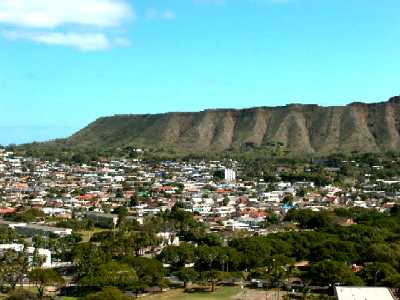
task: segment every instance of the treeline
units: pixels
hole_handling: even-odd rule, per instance
[[[256,279],[263,280],[271,287],[283,288],[290,285],[290,279],[296,278],[301,281],[300,287],[315,286],[351,285],[384,286],[400,289],[400,209],[397,205],[388,213],[380,213],[374,210],[356,208],[348,209],[338,209],[328,212],[314,212],[310,210],[289,210],[284,221],[296,224],[299,230],[262,236],[248,234],[242,237],[225,238],[220,234],[210,232],[205,225],[197,221],[194,215],[183,210],[179,203],[172,210],[145,220],[143,225],[129,223],[123,210],[119,212],[120,220],[114,230],[105,230],[91,234],[89,241],[83,242],[78,233],[68,237],[35,237],[32,242],[35,247],[50,248],[57,259],[74,262],[73,278],[78,287],[75,291],[77,295],[91,299],[96,295],[128,291],[139,294],[149,287],[164,287],[170,284],[166,278],[172,276],[179,278],[186,285],[191,282],[206,287],[213,291],[218,283]],[[3,256],[5,265],[14,266],[15,276],[4,276],[5,280],[10,279],[15,286],[19,279],[23,268],[17,268],[21,259],[19,255]],[[7,243],[23,240],[10,229],[1,229],[0,234],[0,242]],[[168,245],[173,242],[176,236],[182,240],[179,246],[167,245],[157,256],[150,258],[144,256],[156,252],[160,244]],[[72,224],[78,228],[86,229],[93,225],[75,218]],[[352,225],[342,225],[345,219],[351,219],[358,224]],[[157,232],[169,232],[170,236],[157,236]],[[101,291],[105,286],[118,289]]]
[[[304,231],[273,234],[263,237],[255,236],[231,240],[227,247],[204,245],[200,247],[194,247],[190,244],[184,244],[179,247],[169,247],[163,250],[159,258],[163,262],[171,265],[171,270],[176,271],[178,275],[183,272],[189,272],[183,266],[193,265],[191,272],[192,279],[201,278],[207,273],[222,276],[221,272],[249,273],[246,277],[255,278],[267,278],[272,283],[283,282],[294,274],[302,279],[304,284],[326,286],[337,284],[346,285],[362,285],[400,287],[400,215],[396,206],[389,215],[370,210],[352,209],[347,212],[340,210],[333,213],[321,212],[313,212],[309,210],[293,210],[288,213],[286,220],[298,223]],[[349,226],[339,226],[336,219],[346,214],[360,224]],[[307,261],[310,266],[300,271],[294,267],[296,262]],[[353,272],[351,267],[354,263],[361,267],[360,272]]]

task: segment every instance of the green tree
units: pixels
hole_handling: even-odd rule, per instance
[[[206,278],[211,284],[211,292],[215,292],[215,288],[218,282],[224,279],[225,279],[227,274],[224,272],[219,271],[215,270],[212,270],[204,273]]]
[[[122,260],[122,263],[128,264],[130,266],[134,269],[138,277],[140,282],[143,283],[147,286],[155,286],[163,284],[163,279],[165,274],[165,270],[161,262],[155,259],[142,257],[136,257],[130,256],[132,257],[127,257]]]
[[[32,283],[34,283],[37,288],[38,292],[38,296],[42,299],[44,295],[44,291],[46,286],[54,286],[58,287],[64,284],[64,280],[62,276],[54,270],[52,269],[33,269],[29,274],[29,278]]]
[[[337,284],[346,285],[352,285],[357,286],[364,285],[363,281],[352,272],[350,267],[343,263],[331,260],[324,260],[317,263],[312,264],[309,271],[308,276],[314,283],[324,285],[333,285]]]
[[[195,282],[199,277],[198,271],[197,273],[194,268],[181,268],[176,274],[179,279],[184,282],[184,288],[186,288],[188,283],[193,282]]]
[[[122,206],[115,211],[118,213],[118,218],[117,227],[121,229],[125,227],[126,221],[126,219],[128,215],[128,209],[126,207]]]
[[[0,259],[0,271],[1,285],[5,285],[3,284],[6,283],[10,285],[11,289],[15,289],[17,283],[21,281],[26,271],[26,265],[27,259],[26,255],[24,251],[17,252],[13,250],[6,250],[1,254]]]
[[[4,299],[6,300],[37,300],[38,298],[36,294],[28,290],[21,289],[17,289],[13,291],[12,291],[7,298]]]
[[[135,207],[139,205],[139,202],[135,196],[132,196],[130,199],[129,203],[130,207]]]
[[[101,264],[103,264],[111,260],[110,254],[105,252],[99,247],[91,243],[83,243],[76,246],[73,251],[72,255],[73,261],[76,265],[75,279],[79,281],[82,278],[89,274],[93,274]]]
[[[122,288],[126,288],[134,284],[138,279],[137,275],[133,268],[126,264],[115,262],[108,262],[110,263],[103,264],[99,266],[94,273],[88,274],[79,281],[81,285],[85,286],[94,287],[99,287],[112,286]]]
[[[140,231],[141,232],[136,232],[132,234],[129,238],[129,241],[128,241],[133,249],[137,257],[138,256],[142,254],[142,250],[145,248],[158,245],[160,241],[159,240],[154,233],[150,232],[146,232]]]
[[[217,261],[218,256],[219,258],[220,252],[220,247],[215,247],[201,246],[196,248],[195,253],[196,253],[195,258],[196,258],[195,265],[196,270],[201,271],[199,272],[205,271],[209,272],[213,270],[214,269],[214,265]]]
[[[392,265],[396,265],[399,263],[400,255],[393,250],[389,245],[382,243],[374,243],[376,244],[371,244],[368,248],[366,252],[366,258],[368,262],[384,262],[388,263]]]
[[[241,255],[240,259],[241,269],[251,269],[265,266],[266,262],[271,256],[272,247],[270,243],[266,240],[262,238],[256,237],[249,237],[251,238],[236,239],[232,240],[228,245],[238,251]]]
[[[230,200],[229,199],[227,196],[224,196],[223,201],[223,206],[227,206],[228,205]]]
[[[178,270],[183,267],[187,264],[194,262],[195,254],[195,250],[193,246],[189,244],[183,243],[179,246],[169,246],[163,249],[159,257],[160,260],[165,263],[171,265],[172,270]]]
[[[119,198],[124,198],[124,195],[122,190],[120,189],[119,188],[116,192],[116,196],[114,197]]]
[[[314,212],[308,209],[290,209],[285,217],[285,221],[291,221],[298,222],[302,228],[306,228],[310,229],[327,227],[332,224],[332,217],[329,213],[325,212]]]
[[[30,223],[45,218],[45,215],[42,210],[35,208],[31,208],[26,210],[9,215],[5,218],[8,220]]]
[[[46,247],[48,244],[48,238],[42,235],[38,234],[32,238],[33,246],[36,248],[48,248]]]
[[[32,267],[36,268],[40,268],[43,264],[45,261],[45,257],[39,254],[38,248],[35,248],[33,255],[32,263]]]
[[[278,215],[274,212],[269,212],[268,216],[266,218],[266,225],[274,224],[278,224],[280,220]]]
[[[317,244],[312,250],[312,256],[315,260],[319,260],[330,259],[338,261],[346,262],[351,264],[359,260],[359,254],[356,247],[354,243],[349,241],[340,241],[333,239],[328,239],[322,242]]]
[[[284,205],[293,206],[293,204],[294,198],[292,194],[286,194],[282,200],[282,202]]]
[[[19,237],[16,232],[15,229],[10,228],[6,227],[8,228],[0,228],[0,243],[12,243],[19,238]]]
[[[393,281],[394,278],[400,276],[400,274],[396,271],[392,265],[385,263],[376,262],[374,263],[370,263],[365,266],[362,270],[359,275],[365,281],[367,285],[372,286],[385,286],[389,284],[390,287],[392,287]]]

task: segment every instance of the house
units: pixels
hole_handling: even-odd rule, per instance
[[[86,215],[87,218],[92,221],[95,225],[106,228],[112,228],[117,225],[118,219],[118,215],[114,214],[107,213],[89,212],[87,212]]]
[[[179,237],[175,236],[176,235],[170,232],[161,232],[156,234],[156,235],[161,241],[161,247],[170,246],[179,246],[180,242],[180,241]]]
[[[30,224],[24,223],[12,222],[1,220],[0,221],[0,225],[2,225],[15,229],[16,232],[27,237],[33,237],[37,235],[43,235],[48,236],[52,234],[55,235],[60,236],[64,236],[71,235],[72,233],[72,229],[66,228],[59,228],[36,224]]]
[[[227,220],[229,221],[223,221],[223,223],[225,227],[226,230],[234,231],[239,230],[248,230],[249,228],[249,224],[232,220]]]
[[[16,209],[15,208],[7,207],[3,207],[5,208],[0,208],[0,215],[2,215],[11,214],[16,212]]]
[[[13,250],[17,252],[20,252],[25,251],[28,256],[28,260],[30,264],[33,262],[36,249],[34,247],[30,247],[24,248],[24,244],[0,244],[0,252],[3,252],[7,250]],[[37,250],[37,254],[41,257],[43,258],[43,262],[42,267],[45,268],[52,268],[51,251],[47,249],[38,248]]]

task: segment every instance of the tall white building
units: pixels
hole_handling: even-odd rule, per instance
[[[225,168],[225,181],[228,182],[232,182],[236,181],[236,173],[235,171],[231,169]]]

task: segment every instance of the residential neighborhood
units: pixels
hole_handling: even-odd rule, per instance
[[[400,195],[397,188],[400,184],[400,177],[379,176],[385,168],[385,161],[380,165],[365,165],[364,160],[341,161],[334,168],[326,162],[309,162],[290,165],[273,163],[268,168],[268,176],[263,168],[257,171],[238,160],[229,159],[217,160],[147,160],[140,148],[138,157],[115,160],[103,159],[86,163],[63,162],[59,160],[49,161],[19,155],[6,149],[0,149],[0,227],[4,231],[0,251],[4,255],[10,251],[17,253],[26,253],[29,268],[56,269],[62,273],[67,286],[73,287],[78,283],[76,277],[77,259],[73,251],[81,243],[87,243],[103,247],[112,234],[111,240],[123,247],[130,243],[134,243],[132,250],[112,250],[116,257],[134,256],[159,260],[164,268],[170,270],[168,280],[180,282],[180,270],[175,259],[171,260],[172,250],[189,247],[195,252],[201,250],[204,245],[225,247],[257,237],[271,239],[280,234],[307,234],[327,225],[324,216],[335,215],[329,221],[342,228],[351,228],[356,225],[361,215],[374,212],[383,216],[394,211],[399,203]],[[306,283],[301,278],[297,286],[289,283],[297,279],[291,275],[277,286],[286,290],[282,295],[290,296],[290,287],[295,296]],[[246,279],[246,285],[263,289],[269,284],[276,285],[265,277],[255,273]],[[187,270],[204,268],[194,258],[182,261],[182,268]],[[358,170],[353,179],[349,176],[338,180],[342,168],[351,168]],[[349,272],[361,272],[365,268],[357,258],[348,267]],[[310,269],[310,261],[304,260],[292,264],[299,272]],[[28,276],[24,273],[14,284],[30,283]],[[150,282],[148,287],[135,291],[142,293],[153,290],[155,282]],[[127,233],[132,239],[124,242],[116,237]],[[238,261],[231,261],[231,268],[239,268]],[[230,274],[232,282],[244,280]],[[220,270],[228,272],[229,263]],[[317,167],[320,175],[314,176]],[[282,267],[290,268],[286,262]]]

